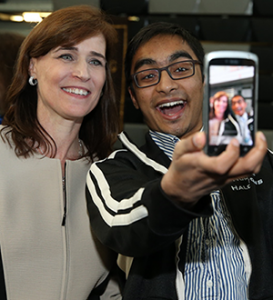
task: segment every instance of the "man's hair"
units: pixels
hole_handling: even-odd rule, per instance
[[[244,102],[246,102],[244,97],[243,96],[239,94],[235,94],[231,99],[231,104],[233,99],[238,97],[242,98]]]
[[[169,35],[171,36],[176,35],[181,37],[184,41],[188,43],[188,44],[195,54],[200,62],[203,63],[204,53],[203,47],[198,39],[194,37],[191,33],[182,27],[180,25],[166,22],[155,22],[144,27],[135,35],[129,43],[127,49],[125,60],[125,74],[127,85],[129,87],[132,81],[131,76],[131,71],[132,61],[135,54],[139,47],[147,42],[154,37],[160,35]],[[203,75],[203,67],[204,66],[200,65],[201,69],[202,77]]]

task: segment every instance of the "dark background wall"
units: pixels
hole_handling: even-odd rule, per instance
[[[0,13],[11,13],[23,11],[52,11],[67,6],[79,4],[89,4],[101,8],[110,15],[119,33],[120,42],[118,46],[119,50],[116,58],[112,63],[112,69],[118,96],[121,100],[121,123],[124,127],[137,132],[145,128],[143,124],[141,114],[135,110],[126,91],[123,69],[123,60],[127,42],[141,27],[156,21],[176,22],[181,24],[201,40],[206,52],[217,50],[239,50],[255,52],[259,58],[259,88],[258,111],[258,128],[264,131],[272,144],[273,138],[273,99],[271,91],[273,84],[273,0],[267,0],[159,0],[51,0],[0,0]],[[0,25],[0,31],[15,31],[27,34],[35,24],[31,24],[23,22],[19,24],[1,20]]]

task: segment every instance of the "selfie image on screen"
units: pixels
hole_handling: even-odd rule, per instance
[[[232,138],[236,137],[242,146],[252,146],[253,144],[254,123],[253,112],[254,108],[253,104],[254,94],[254,78],[255,70],[254,66],[238,65],[210,65],[209,70],[209,111],[209,145],[225,145],[229,144]]]

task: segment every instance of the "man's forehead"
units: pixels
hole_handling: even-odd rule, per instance
[[[194,52],[188,44],[181,36],[175,35],[158,35],[151,38],[151,39],[140,44],[136,51],[134,56],[144,55],[153,56],[161,54],[160,56],[162,56],[166,59],[170,56],[175,52],[181,51],[182,52],[188,53],[188,55],[193,56]],[[168,42],[165,41],[168,40]]]
[[[243,100],[244,102],[244,98],[241,96],[236,96],[232,98],[231,102],[233,102],[237,100]]]
[[[132,65],[133,73],[143,65],[152,66],[157,66],[161,67],[173,62],[179,59],[197,59],[193,51],[187,43],[179,36],[165,36],[161,36],[159,35],[154,37],[148,41],[139,46],[133,58]],[[167,38],[170,41],[165,42]]]
[[[169,64],[178,60],[192,60],[193,58],[188,52],[184,51],[177,51],[168,55],[162,56],[160,57],[151,55],[146,57],[145,56],[141,57],[139,57],[134,63],[134,67],[133,65],[134,70],[136,70],[145,65],[150,66],[164,66]]]

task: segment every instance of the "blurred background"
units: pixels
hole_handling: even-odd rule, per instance
[[[123,71],[123,61],[127,43],[143,26],[156,21],[164,21],[178,23],[187,29],[201,41],[206,52],[217,50],[240,50],[254,52],[259,56],[259,88],[258,111],[258,128],[264,132],[268,140],[269,148],[273,149],[273,96],[271,90],[273,86],[273,0],[267,0],[145,0],[0,0],[0,33],[10,32],[27,35],[35,25],[53,11],[64,7],[81,4],[87,4],[103,9],[110,17],[119,34],[119,41],[117,45],[115,58],[110,63],[118,97],[120,101],[120,123],[121,127],[132,134],[136,143],[142,143],[144,133],[147,129],[143,123],[141,113],[134,109],[126,89]]]

